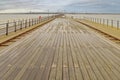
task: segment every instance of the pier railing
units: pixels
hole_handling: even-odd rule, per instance
[[[59,16],[61,15],[55,15],[53,16],[49,16],[41,18],[36,18],[28,19],[16,20],[18,21],[15,20],[12,22],[9,21],[5,23],[0,24],[0,35],[7,35],[11,32],[17,32],[19,30],[23,30],[21,29],[27,28],[40,23],[49,19],[51,19]]]
[[[83,18],[79,18],[81,19],[89,21],[100,24],[110,27],[115,27],[116,29],[120,29],[120,21],[119,20],[115,20],[109,19],[99,18],[87,17],[81,17]]]

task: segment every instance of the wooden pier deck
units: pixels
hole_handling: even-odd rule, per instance
[[[58,18],[31,33],[26,37],[20,40],[0,51],[0,80],[120,80],[120,48],[113,44],[112,42],[108,41],[100,36],[96,34],[87,27],[77,22],[70,20],[66,19]]]

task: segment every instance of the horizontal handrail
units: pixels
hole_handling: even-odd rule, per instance
[[[0,35],[2,35],[6,34],[7,35],[11,32],[16,32],[18,30],[22,30],[24,28],[30,27],[34,25],[39,24],[39,23],[44,21],[47,20],[61,16],[62,15],[55,15],[53,16],[49,16],[41,18],[34,18],[28,19],[16,20],[12,21],[14,22],[9,22],[9,21],[5,23],[0,24]]]
[[[120,21],[118,20],[108,19],[100,18],[88,17],[83,17],[79,19],[82,19],[93,22],[97,23],[108,26],[115,27],[118,29],[120,29]]]

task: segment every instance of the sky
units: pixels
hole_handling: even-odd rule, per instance
[[[0,13],[8,13],[19,12],[17,13],[22,12],[48,12],[48,11],[51,12],[72,12],[87,13],[120,13],[120,8],[118,7],[120,7],[119,3],[120,5],[120,0],[0,0]]]

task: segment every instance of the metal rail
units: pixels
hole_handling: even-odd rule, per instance
[[[60,15],[56,15],[52,16],[49,16],[49,18],[48,17],[38,18],[27,19],[19,20],[15,21],[15,19],[13,22],[9,22],[9,21],[5,23],[0,24],[0,36],[3,35],[9,35],[10,32],[15,32],[19,30],[22,30],[24,28],[30,27],[34,25],[39,24],[39,23],[49,19],[57,17],[62,16]]]
[[[119,20],[115,20],[109,19],[99,18],[87,17],[82,17],[84,18],[80,18],[82,19],[90,21],[104,25],[109,26],[107,27],[111,26],[109,27],[114,27],[118,29],[120,29],[120,21]]]

